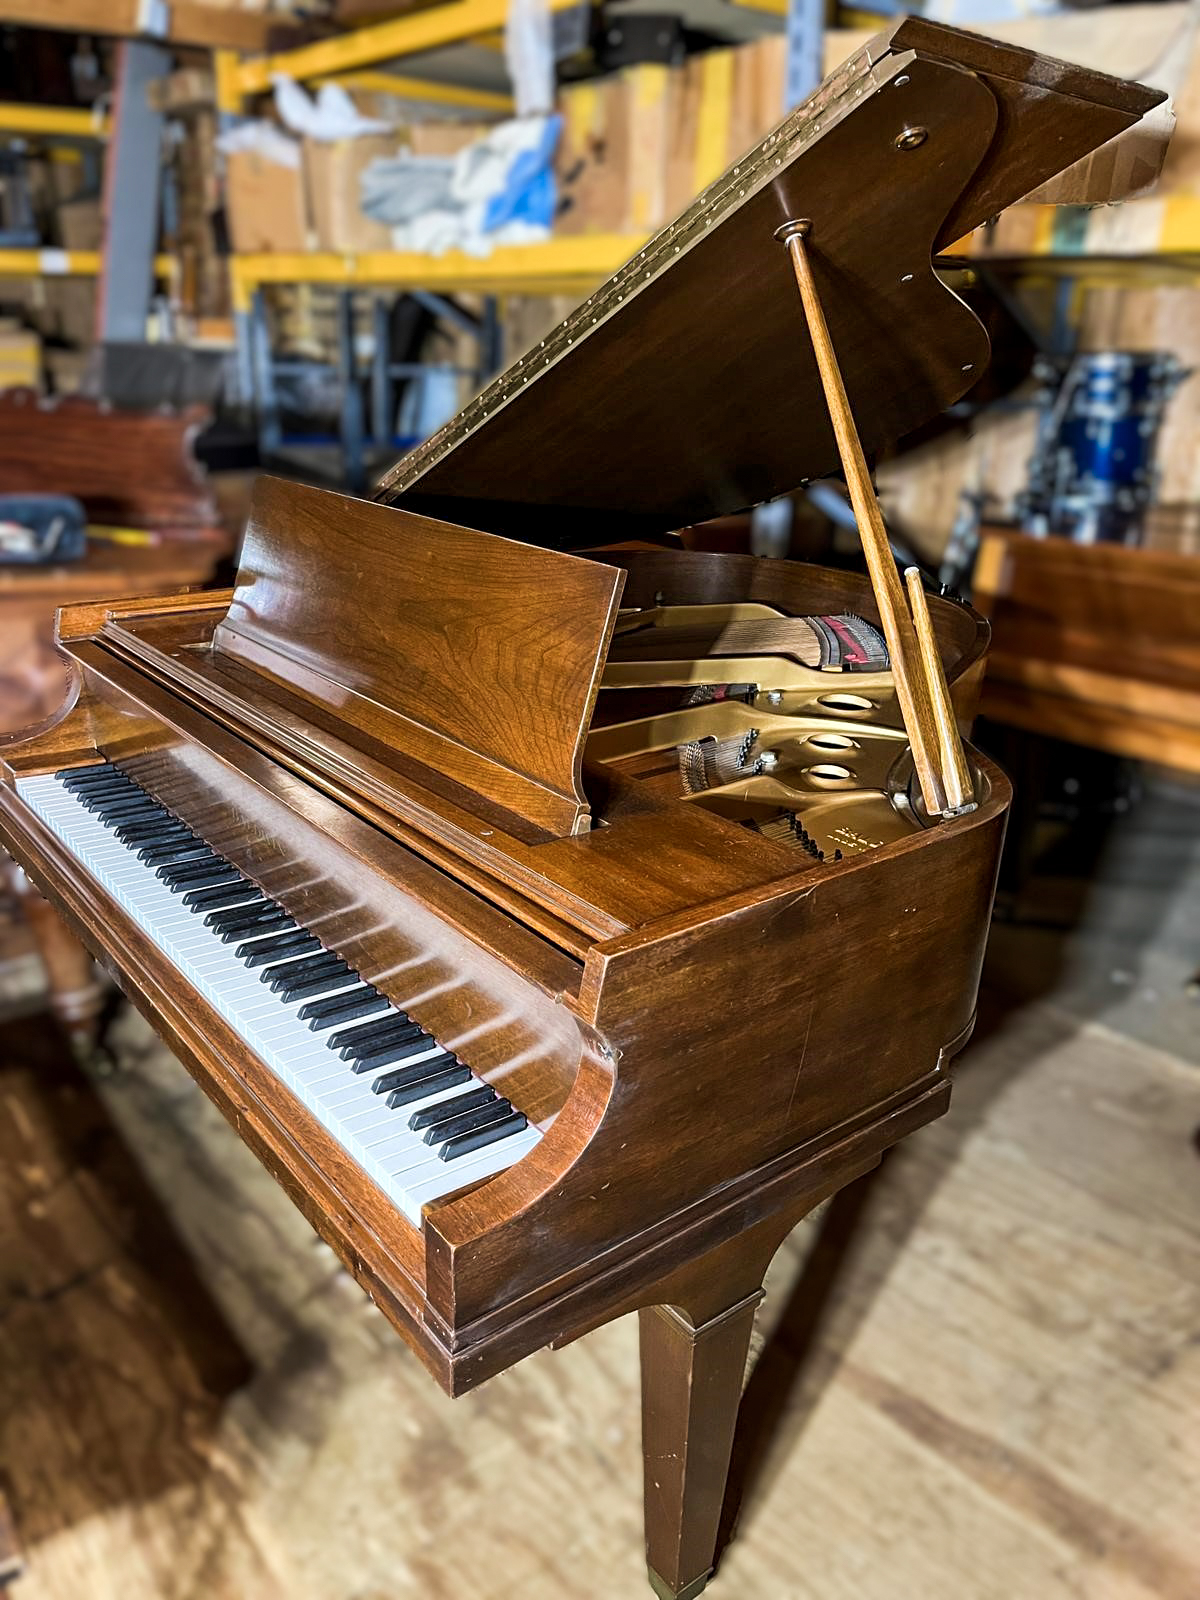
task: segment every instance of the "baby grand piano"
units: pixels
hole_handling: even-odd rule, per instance
[[[888,664],[888,584],[799,566],[663,551],[580,556],[562,547],[628,541],[780,493],[835,466],[833,359],[796,281],[810,268],[865,446],[873,449],[959,397],[987,358],[983,330],[933,273],[930,254],[1134,122],[1158,95],[911,19],[876,41],[451,425],[395,468],[373,504],[267,479],[260,482],[232,591],[66,607],[58,622],[72,687],[57,716],[4,748],[0,838],[93,949],[449,1394],[462,1393],[545,1345],[560,1345],[631,1309],[641,1310],[648,1563],[659,1595],[695,1596],[708,1580],[753,1314],[770,1257],[799,1217],[948,1105],[948,1065],[969,1034],[1009,790],[999,771],[968,750],[969,804],[930,806],[897,663]],[[928,640],[964,723],[978,691],[987,628],[968,608],[932,599]]]

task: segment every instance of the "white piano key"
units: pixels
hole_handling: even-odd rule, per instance
[[[284,1085],[302,1101],[415,1226],[420,1226],[421,1205],[513,1164],[537,1144],[540,1134],[533,1127],[447,1163],[408,1121],[417,1110],[467,1092],[483,1082],[475,1076],[399,1107],[388,1107],[386,1093],[376,1095],[372,1086],[378,1075],[440,1056],[443,1047],[431,1040],[426,1051],[403,1062],[357,1074],[328,1043],[336,1028],[314,1032],[297,1012],[310,996],[287,1002],[261,981],[262,968],[247,968],[234,952],[239,945],[278,936],[271,929],[224,944],[217,930],[204,925],[205,912],[193,912],[157,874],[157,864],[138,861],[139,843],[123,844],[112,829],[51,775],[18,780],[17,791],[70,851],[83,864]],[[271,965],[308,958],[314,952],[280,953]],[[352,975],[331,994],[356,987],[362,980]],[[251,885],[247,899],[260,893]]]

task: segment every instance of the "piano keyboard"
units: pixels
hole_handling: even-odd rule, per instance
[[[523,1115],[369,983],[116,765],[104,764],[18,780],[17,792],[70,852],[123,907],[194,988],[229,1022],[250,1050],[300,1099],[415,1226],[420,1226],[421,1206],[509,1167],[535,1146],[541,1136]]]

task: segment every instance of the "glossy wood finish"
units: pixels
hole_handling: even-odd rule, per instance
[[[93,523],[180,533],[216,529],[219,521],[214,500],[193,453],[194,437],[210,416],[201,406],[179,413],[116,410],[105,404],[76,396],[48,402],[29,389],[11,389],[0,393],[0,488],[7,492],[45,492],[71,495],[81,500]]]
[[[969,1036],[1010,789],[993,765],[969,751],[978,809],[924,825],[904,757],[890,766],[886,804],[908,820],[895,837],[855,839],[857,853],[817,859],[579,756],[622,582],[627,606],[761,599],[794,616],[850,611],[880,620],[867,579],[774,563],[657,551],[578,562],[374,505],[267,485],[234,595],[80,607],[63,613],[59,632],[75,672],[61,718],[3,751],[0,832],[449,1394],[463,1393],[542,1346],[565,1344],[628,1310],[645,1310],[649,1559],[661,1594],[694,1595],[707,1578],[752,1308],[772,1253],[798,1218],[948,1106],[950,1062]],[[957,396],[986,352],[981,332],[933,277],[928,254],[947,222],[1004,189],[1024,193],[1033,168],[1075,158],[1157,97],[1066,72],[1062,94],[1037,60],[970,41],[950,64],[959,36],[903,23],[876,61],[868,53],[555,337],[398,473],[392,491],[452,474],[458,520],[572,539],[759,498],[783,475],[821,471],[834,441],[815,390],[786,256],[770,234],[803,201],[825,244],[817,272],[855,409],[879,441]],[[293,913],[331,935],[369,977],[538,1120],[542,1141],[512,1169],[426,1209],[420,1229],[407,1226],[370,1181],[30,815],[12,783],[96,754],[120,759]],[[970,609],[933,601],[929,614],[961,723],[978,695],[988,628]],[[1062,138],[1034,153],[1018,127],[1028,100]],[[898,149],[895,137],[919,113],[929,137]],[[723,338],[695,337],[719,303]]]
[[[808,217],[821,244],[819,287],[864,446],[870,453],[931,417],[970,388],[988,359],[984,330],[932,272],[930,255],[1134,121],[1163,95],[915,19],[904,19],[852,60],[522,361],[383,479],[378,498],[477,527],[563,544],[599,542],[700,521],[768,499],[835,468],[837,456],[787,259],[773,235],[790,218]],[[897,148],[896,139],[911,126],[927,136],[912,148]]]
[[[0,735],[26,728],[52,714],[62,703],[66,679],[64,662],[55,645],[55,612],[58,607],[106,596],[147,594],[162,595],[208,582],[219,559],[228,551],[228,540],[215,529],[211,537],[181,540],[146,549],[92,545],[82,561],[66,566],[32,567],[0,567]]]
[[[67,666],[55,643],[55,612],[60,606],[116,595],[162,594],[207,583],[232,542],[216,521],[216,506],[190,448],[206,413],[201,410],[181,415],[115,412],[90,401],[74,399],[50,405],[30,391],[10,390],[0,394],[0,492],[61,492],[78,497],[96,522],[151,529],[166,535],[159,545],[135,546],[93,541],[83,559],[70,565],[39,567],[0,566],[0,738],[47,719],[62,704],[67,687]],[[91,1044],[106,999],[87,953],[35,891],[22,900],[45,967],[55,1014],[81,1050]],[[167,528],[155,527],[160,516],[169,519]]]
[[[1193,557],[1111,545],[1080,546],[1063,539],[1037,540],[1021,534],[995,530],[984,532],[974,582],[978,604],[992,619],[996,639],[981,709],[992,720],[1120,755],[1195,773],[1200,771],[1200,563]]]
[[[762,1292],[757,1290],[697,1328],[683,1313],[665,1305],[640,1311],[640,1339],[643,1391],[644,1494],[648,1568],[655,1593],[685,1600],[701,1591],[711,1574],[719,1520],[754,1316]]]
[[[567,835],[587,825],[587,808],[580,782],[580,754],[615,613],[619,580],[593,563],[545,552],[268,478],[257,483],[233,599],[213,636],[213,651],[236,658],[334,712],[342,722],[540,828]],[[470,583],[447,584],[447,572],[470,574]]]

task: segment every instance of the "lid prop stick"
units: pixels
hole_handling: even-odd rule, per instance
[[[944,755],[930,679],[940,679],[948,708],[948,692],[936,646],[930,662],[923,656],[904,595],[812,273],[805,240],[812,227],[808,221],[792,221],[777,230],[776,236],[786,245],[791,258],[859,534],[890,658],[895,688],[926,810],[932,817],[956,809],[949,801],[943,770]],[[948,720],[955,742],[958,734],[951,715]],[[969,779],[964,799],[969,799]]]
[[[937,733],[942,779],[949,814],[961,814],[975,809],[976,804],[972,779],[955,718],[919,568],[910,565],[904,574],[913,621],[932,704]]]

